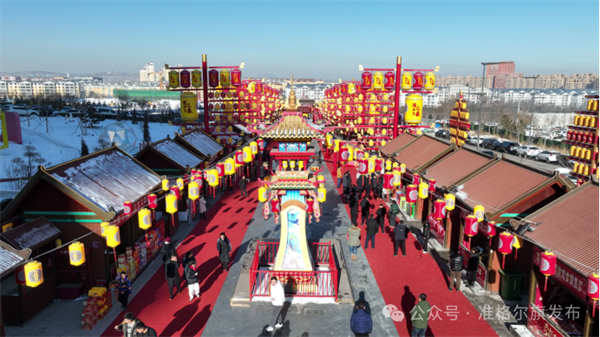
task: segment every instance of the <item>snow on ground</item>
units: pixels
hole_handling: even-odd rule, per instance
[[[0,151],[0,178],[7,178],[6,167],[12,159],[19,156],[24,159],[25,145],[33,145],[47,162],[43,165],[47,168],[79,157],[81,149],[81,139],[84,139],[91,154],[99,145],[98,138],[104,127],[117,121],[108,119],[98,123],[92,128],[86,128],[87,134],[83,135],[78,125],[78,121],[75,117],[72,121],[68,121],[63,117],[48,117],[49,133],[46,133],[46,119],[30,118],[29,124],[26,118],[21,118],[21,126],[23,141],[22,145],[10,142],[9,147]],[[149,123],[152,142],[164,139],[168,134],[173,138],[175,132],[180,132],[180,126],[170,126],[166,123]],[[143,139],[143,122],[139,120],[137,125],[133,125],[131,121],[122,121],[133,130],[137,139],[134,145],[126,151],[134,156],[140,149],[140,143]],[[8,183],[0,183],[0,190],[9,190]]]

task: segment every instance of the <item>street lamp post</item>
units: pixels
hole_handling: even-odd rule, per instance
[[[533,78],[534,80],[533,90],[532,105],[530,116],[530,129],[528,141],[528,145],[531,145],[531,141],[533,130],[533,119],[535,103],[535,94],[536,84],[538,76],[533,76],[535,77],[530,77],[528,78]]]
[[[483,103],[484,89],[485,76],[486,72],[486,66],[488,65],[501,64],[501,62],[480,62],[483,66],[482,82],[481,91],[482,96],[481,101],[482,105]],[[479,152],[480,148],[481,130],[481,126],[482,120],[481,122],[482,114],[482,110],[483,106],[481,106],[479,111],[478,124],[478,132],[477,149]]]

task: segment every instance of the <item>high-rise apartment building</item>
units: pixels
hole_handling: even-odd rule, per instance
[[[156,80],[160,78],[160,74],[155,74],[154,62],[147,62],[140,71],[140,81],[143,82],[156,82]]]

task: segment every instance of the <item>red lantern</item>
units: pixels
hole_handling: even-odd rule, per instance
[[[355,156],[357,160],[363,159],[364,157],[364,151],[359,149],[356,149],[355,152]]]
[[[132,202],[128,201],[127,201],[125,202],[124,203],[123,212],[126,216],[127,215],[131,214],[132,210]]]
[[[384,181],[384,189],[390,190],[393,189],[393,184],[392,182],[395,174],[388,172],[383,175]]]
[[[429,192],[435,192],[436,190],[436,180],[432,178],[432,179],[429,180]]]
[[[219,177],[223,177],[225,174],[225,165],[223,163],[219,163],[215,165],[217,166],[216,167],[218,174]]]
[[[340,150],[340,161],[343,162],[347,162],[350,154],[348,148],[344,145]]]
[[[379,158],[378,157],[375,161],[375,171],[380,172],[382,171],[383,167],[383,163],[384,163],[383,159]]]
[[[492,237],[496,235],[496,224],[494,221],[491,221],[487,222],[486,234],[488,235],[489,239],[489,244],[491,247],[491,243]]]
[[[414,80],[413,89],[418,91],[423,89],[424,81],[424,77],[423,73],[419,72],[416,72],[413,76]]]
[[[265,141],[262,139],[258,139],[257,142],[258,147],[260,151],[264,151],[265,149]]]
[[[171,192],[175,195],[178,200],[180,199],[180,190],[178,186],[172,186],[171,188]]]
[[[348,85],[344,83],[344,84],[341,85],[341,89],[340,90],[342,95],[346,95],[348,92]]]
[[[446,210],[445,205],[446,205],[444,200],[439,199],[434,201],[434,217],[439,220],[445,219],[446,215]]]
[[[544,291],[546,291],[547,285],[547,281],[548,277],[555,274],[556,268],[557,257],[554,253],[547,251],[540,254],[540,264],[539,268],[541,273],[545,276],[545,280]]]
[[[241,85],[241,71],[238,69],[233,69],[231,73],[231,85],[235,87],[240,87]]]
[[[189,71],[188,70],[184,70],[180,72],[180,86],[184,88],[189,88],[191,85],[191,75]]]
[[[214,88],[218,86],[219,84],[219,72],[215,69],[211,69],[209,72],[209,86]]]
[[[281,211],[280,210],[279,199],[277,198],[273,198],[275,199],[271,199],[271,205],[272,211],[273,213],[277,213]]]
[[[364,175],[368,174],[368,159],[364,159],[364,158],[358,160],[358,165],[359,163],[358,170],[359,174]]]
[[[244,161],[243,159],[244,155],[242,150],[237,150],[235,154],[235,159],[236,165],[244,165]]]
[[[384,90],[393,90],[395,85],[395,75],[393,72],[389,71],[390,72],[386,72],[384,76],[385,78]]]
[[[24,285],[26,284],[26,280],[24,268],[24,265],[20,265],[15,271],[15,280],[17,285]]]
[[[255,88],[256,91],[254,91],[258,94],[262,94],[263,92],[263,84],[261,83],[256,83]]]
[[[157,196],[155,194],[152,194],[148,195],[148,206],[150,209],[154,209],[157,208]]]
[[[199,174],[194,177],[194,181],[198,184],[199,188],[202,188],[203,184],[203,179],[202,177],[203,175],[201,171]]]
[[[598,274],[594,273],[594,274],[588,276],[587,294],[593,302],[593,317],[595,317],[595,313],[596,301],[598,301],[600,294],[599,288],[600,290],[599,283],[600,277]]]
[[[502,232],[499,237],[498,246],[498,250],[502,255],[503,253],[503,262],[502,267],[504,270],[505,261],[505,257],[506,255],[511,253],[512,249],[513,235],[507,232]]]
[[[313,199],[309,197],[306,202],[307,207],[306,210],[307,213],[313,213],[314,211],[314,201]]]
[[[406,199],[408,203],[416,203],[418,196],[418,190],[416,185],[408,185],[406,188]]]
[[[473,215],[468,215],[465,219],[465,225],[464,232],[467,236],[471,237],[477,234],[478,230],[478,223],[477,218]]]
[[[370,72],[366,71],[362,73],[362,81],[361,86],[360,84],[361,89],[366,90],[370,89],[372,85],[372,75]]]
[[[412,175],[414,176],[413,177],[412,184],[414,185],[418,185],[420,182],[420,175],[416,173]]]

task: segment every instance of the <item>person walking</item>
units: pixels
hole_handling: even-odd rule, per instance
[[[352,180],[349,171],[346,171],[343,177],[343,181],[344,195],[350,195],[350,191],[352,184]]]
[[[169,258],[174,255],[176,256],[176,250],[175,246],[171,243],[171,238],[169,237],[165,237],[163,247],[162,245],[161,251],[162,259],[163,263],[166,263]]]
[[[342,165],[338,166],[336,174],[337,176],[337,188],[339,189],[341,185],[343,177],[343,175],[341,166]]]
[[[456,253],[456,251],[452,251],[450,257],[450,262],[449,260],[450,268],[450,277],[449,290],[452,291],[454,290],[454,286],[456,285],[456,291],[460,291],[461,280],[461,276],[463,268],[464,259],[461,255]]]
[[[221,264],[223,270],[228,271],[228,265],[230,261],[230,256],[232,249],[231,243],[224,233],[221,233],[219,238],[217,242],[217,249],[219,253],[219,260]]]
[[[241,192],[241,196],[248,196],[248,194],[246,190],[247,179],[245,175],[242,175],[241,180],[240,178],[239,184]]]
[[[131,289],[132,289],[131,283],[126,273],[125,272],[121,272],[119,277],[118,280],[118,287],[119,291],[118,300],[121,304],[124,311],[127,310],[128,300],[128,298],[131,293]]]
[[[283,318],[281,314],[285,300],[285,292],[283,287],[277,277],[272,277],[270,283],[270,297],[273,307],[271,319],[271,324],[265,329],[269,332],[273,331],[275,327],[276,328],[281,328],[283,325]]]
[[[473,287],[475,283],[477,276],[477,272],[481,255],[481,251],[478,247],[474,247],[471,252],[471,255],[467,263],[467,287]]]
[[[365,308],[365,304],[363,301],[359,301],[356,306],[355,310],[352,315],[350,324],[351,330],[357,337],[362,336],[368,337],[372,331],[373,325],[371,314],[367,312]]]
[[[367,197],[365,196],[361,202],[360,204],[361,208],[361,223],[363,226],[366,222],[369,216],[370,211],[370,207],[371,205]]]
[[[185,276],[188,287],[189,296],[190,298],[190,302],[196,297],[200,297],[200,292],[198,276],[198,272],[196,268],[196,264],[195,261],[190,261],[185,272]]]
[[[427,329],[428,323],[429,313],[431,309],[431,305],[426,301],[427,297],[425,293],[420,294],[417,303],[411,312],[411,320],[413,328],[411,333],[411,337],[424,337]]]
[[[376,212],[377,217],[377,221],[378,223],[382,233],[385,233],[385,220],[387,212],[387,211],[382,203],[381,205],[380,203],[379,208]]]
[[[358,248],[361,244],[360,243],[361,230],[357,227],[356,223],[351,224],[354,226],[348,230],[347,239],[348,239],[348,243],[351,255],[351,260],[355,260]]]
[[[377,233],[379,227],[377,222],[375,218],[374,219],[373,214],[369,214],[369,218],[366,222],[367,228],[366,227],[367,234],[365,242],[365,249],[367,249],[367,244],[368,246],[369,241],[371,241],[371,248],[374,249],[375,247],[375,236]]]
[[[136,332],[136,337],[156,337],[158,336],[156,330],[152,328],[145,325],[146,324],[140,321],[136,324],[135,328]]]
[[[202,219],[206,219],[206,201],[203,195],[201,195],[199,201],[199,210],[200,218]]]
[[[359,203],[356,194],[352,194],[350,198],[349,204],[351,216],[351,222],[353,225],[357,225],[358,213],[358,209]]]
[[[136,334],[135,327],[137,323],[141,322],[139,319],[135,318],[134,314],[130,312],[129,312],[124,315],[124,317],[123,322],[119,325],[118,325],[113,328],[117,331],[122,331],[123,333],[123,337],[132,337],[136,336]]]
[[[358,197],[360,200],[363,190],[363,184],[364,178],[363,176],[359,174],[357,177],[356,182],[357,180],[357,187]]]
[[[379,174],[377,174],[377,195],[378,199],[383,200],[383,188],[384,182],[383,175]]]
[[[371,185],[369,176],[367,175],[365,175],[361,178],[363,178],[363,184],[365,193],[365,197],[370,198],[371,189]]]
[[[430,224],[428,220],[424,220],[423,222],[422,231],[423,249],[425,253],[428,253],[428,241],[431,235],[430,230]]]
[[[400,246],[403,256],[406,256],[405,240],[407,239],[408,235],[408,229],[402,220],[401,219],[399,223],[394,229],[394,236],[395,240],[394,251],[394,256],[397,256],[398,251],[398,247]]]
[[[177,257],[173,255],[165,265],[165,277],[167,281],[169,290],[169,294],[170,296],[169,300],[173,300],[173,288],[176,287],[177,289],[177,294],[180,293],[180,280],[178,268],[179,268],[179,264],[177,260]]]
[[[390,227],[393,228],[394,228],[396,224],[396,220],[397,216],[400,212],[399,206],[398,205],[395,200],[392,200],[389,211],[389,219]]]

